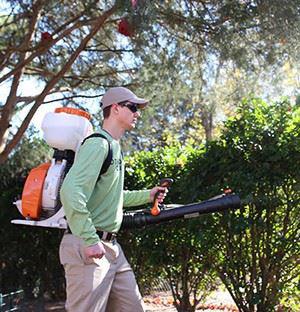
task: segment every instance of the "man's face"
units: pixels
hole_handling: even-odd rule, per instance
[[[129,102],[124,102],[126,103],[119,104],[119,123],[120,121],[122,127],[126,130],[130,130],[134,128],[135,128],[138,119],[141,115],[140,111],[139,110],[139,106],[133,103]]]

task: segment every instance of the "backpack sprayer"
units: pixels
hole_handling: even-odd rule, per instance
[[[46,113],[42,123],[42,129],[44,134],[44,138],[48,145],[54,148],[54,153],[51,161],[40,165],[30,171],[25,183],[22,194],[22,198],[14,203],[25,219],[21,220],[12,220],[11,222],[15,224],[46,227],[63,229],[67,229],[67,221],[59,197],[59,193],[63,180],[73,163],[76,153],[83,142],[90,137],[99,136],[105,139],[105,137],[99,134],[92,134],[92,126],[90,122],[90,115],[85,111],[73,108],[58,108],[53,112]],[[126,229],[142,227],[148,225],[161,223],[177,219],[197,217],[202,214],[216,212],[231,209],[235,209],[240,207],[240,199],[236,194],[226,193],[203,202],[186,205],[159,205],[157,198],[157,194],[154,200],[153,206],[150,210],[138,210],[129,212],[125,212],[121,228]],[[107,158],[104,162],[103,167],[99,169],[99,177],[105,172],[112,158],[112,153],[109,141],[109,150]],[[169,187],[173,181],[171,178],[161,179],[160,186]]]
[[[48,145],[54,149],[54,153],[51,162],[44,163],[31,170],[26,180],[23,190],[21,199],[14,203],[25,220],[11,220],[12,223],[26,225],[67,229],[67,223],[63,209],[59,197],[59,193],[63,180],[73,163],[75,155],[81,144],[84,139],[93,133],[90,121],[90,115],[86,112],[76,108],[64,108],[57,108],[54,112],[50,112],[46,114],[42,122],[43,137]]]

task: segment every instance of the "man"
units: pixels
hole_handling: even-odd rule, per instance
[[[132,270],[126,259],[120,246],[116,241],[116,235],[121,225],[123,214],[123,206],[136,206],[153,201],[156,193],[158,193],[159,201],[163,201],[167,190],[163,187],[155,187],[150,190],[134,191],[123,191],[124,179],[124,164],[119,141],[125,132],[134,128],[140,115],[140,110],[146,106],[148,101],[138,97],[127,88],[117,87],[107,90],[102,99],[102,104],[104,119],[100,132],[105,138],[93,137],[86,140],[77,153],[74,163],[64,180],[60,194],[70,230],[63,237],[60,247],[60,260],[65,269],[67,298],[66,303],[66,310],[73,312],[102,312],[106,311],[115,312],[135,312],[144,311],[143,302]],[[107,171],[98,179],[99,173],[109,151],[108,139],[112,152],[112,161]]]

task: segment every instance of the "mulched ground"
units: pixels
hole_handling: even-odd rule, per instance
[[[197,311],[202,312],[200,311],[227,312],[238,312],[237,308],[233,301],[227,292],[223,292],[219,291],[219,292],[214,293],[207,299],[205,303],[202,303],[197,306]],[[150,296],[144,296],[144,301],[147,307],[147,311],[156,312],[175,312],[177,311],[173,304],[174,301],[172,296],[170,294],[162,293],[158,293]]]
[[[199,304],[196,311],[202,312],[206,312],[210,311],[217,312],[239,312],[236,306],[233,302],[227,292],[218,292],[213,294],[207,299],[205,303]],[[171,295],[165,292],[163,293],[158,293],[148,296],[144,296],[144,300],[148,312],[176,312],[176,309],[173,304],[173,299]],[[21,311],[28,312],[65,312],[64,306],[64,302],[46,303],[43,307],[42,304],[37,302],[29,303]]]

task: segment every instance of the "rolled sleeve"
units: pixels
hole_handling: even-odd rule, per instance
[[[124,199],[123,203],[124,207],[130,207],[142,205],[150,202],[150,191],[152,190],[148,190],[130,191],[125,190],[123,191]]]

